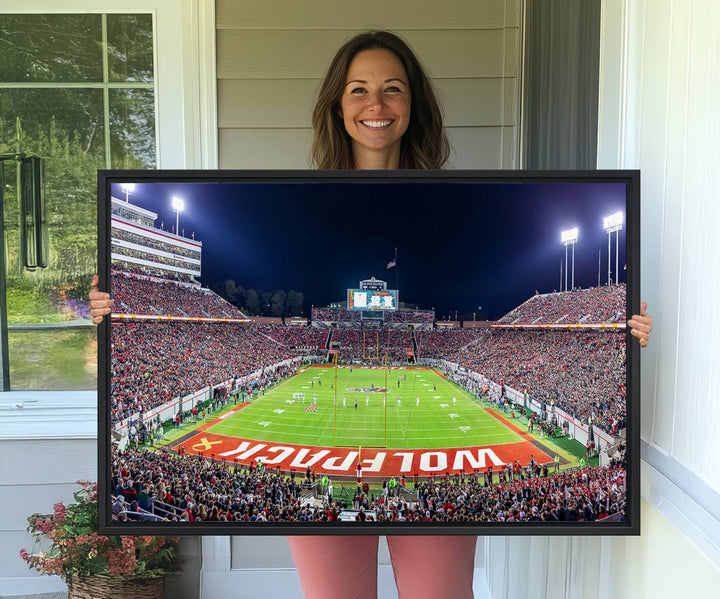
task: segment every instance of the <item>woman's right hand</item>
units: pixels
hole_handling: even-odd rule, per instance
[[[98,291],[97,287],[100,279],[97,274],[93,276],[91,284],[91,290],[88,295],[90,308],[90,313],[93,323],[97,324],[101,323],[105,315],[110,313],[113,303],[113,301],[108,293]]]

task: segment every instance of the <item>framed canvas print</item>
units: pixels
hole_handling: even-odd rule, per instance
[[[99,175],[99,258],[101,289],[112,293],[114,308],[99,328],[99,464],[101,532],[127,534],[639,534],[639,347],[625,326],[629,315],[639,312],[639,172],[635,171],[362,171],[101,171]]]

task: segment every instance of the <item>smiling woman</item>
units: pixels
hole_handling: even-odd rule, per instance
[[[442,127],[442,114],[431,83],[422,66],[404,41],[390,32],[372,31],[354,37],[340,48],[331,63],[321,87],[312,118],[314,133],[312,156],[314,164],[321,169],[440,169],[449,157],[449,145]]]
[[[399,164],[402,137],[408,128],[410,115],[411,95],[406,73],[399,59],[390,50],[365,50],[357,54],[349,66],[347,77],[348,81],[341,99],[341,113],[346,131],[352,139],[351,143],[356,168],[388,169],[391,164]]]

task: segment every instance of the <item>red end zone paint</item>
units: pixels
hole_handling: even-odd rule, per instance
[[[484,471],[491,465],[495,471],[509,461],[518,460],[522,466],[527,465],[532,454],[538,463],[551,463],[552,459],[526,441],[498,445],[440,449],[392,449],[362,448],[362,461],[357,449],[329,447],[306,446],[283,443],[275,443],[236,438],[201,431],[181,444],[186,452],[245,465],[259,461],[267,467],[288,470],[304,471],[308,466],[315,471],[329,475],[353,477],[357,475],[357,465],[361,462],[363,477],[380,477],[397,476],[401,474],[426,476],[479,471]]]

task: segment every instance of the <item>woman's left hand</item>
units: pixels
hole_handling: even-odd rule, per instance
[[[630,320],[627,321],[627,325],[630,327],[632,335],[638,338],[641,347],[646,347],[648,343],[653,321],[652,317],[646,314],[647,305],[646,302],[641,302],[641,306],[640,315],[633,315]]]

